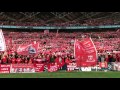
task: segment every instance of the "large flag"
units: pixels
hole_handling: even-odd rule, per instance
[[[81,44],[80,41],[76,40],[75,39],[74,46],[74,55],[76,59],[77,66],[81,66],[81,61],[82,57],[81,59],[82,55],[83,51],[84,52]]]
[[[91,38],[85,38],[85,39],[81,41],[75,40],[74,47],[74,54],[77,61],[75,62],[77,62],[77,66],[86,66],[84,67],[88,66],[92,66],[96,65],[97,61],[97,51],[95,46]]]
[[[0,30],[0,51],[5,51],[6,50],[6,46],[4,36],[1,28]]]
[[[37,54],[38,53],[39,43],[31,43],[33,44],[26,45],[22,45],[18,47],[17,52],[19,54],[24,55],[33,54]]]

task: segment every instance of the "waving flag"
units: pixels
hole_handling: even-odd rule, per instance
[[[77,61],[77,66],[92,66],[96,65],[97,59],[97,51],[95,45],[94,47],[94,43],[93,43],[91,38],[86,38],[82,41],[80,41],[76,40],[74,44],[74,54]]]
[[[82,58],[83,48],[81,46],[81,45],[80,41],[76,40],[75,39],[74,46],[74,55],[76,59],[77,65],[80,66],[81,66],[81,58],[82,60],[81,56]]]
[[[6,46],[4,36],[1,28],[0,30],[0,51],[5,51],[6,50]]]
[[[18,47],[17,52],[19,54],[25,55],[32,54],[37,54],[39,45],[39,43],[31,43],[33,44],[26,45],[22,45]]]

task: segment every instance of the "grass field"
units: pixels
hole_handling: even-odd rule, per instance
[[[0,78],[120,78],[120,72],[54,72],[50,73],[46,72],[42,72],[44,73],[18,73],[4,74],[0,74]]]

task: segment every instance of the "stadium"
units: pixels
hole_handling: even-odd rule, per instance
[[[0,78],[119,78],[120,76],[120,19],[120,12],[0,12]]]

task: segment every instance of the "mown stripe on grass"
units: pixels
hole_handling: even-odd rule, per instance
[[[50,73],[46,72],[42,72],[44,73],[18,73],[4,74],[0,74],[0,78],[120,78],[120,72],[54,72]]]

